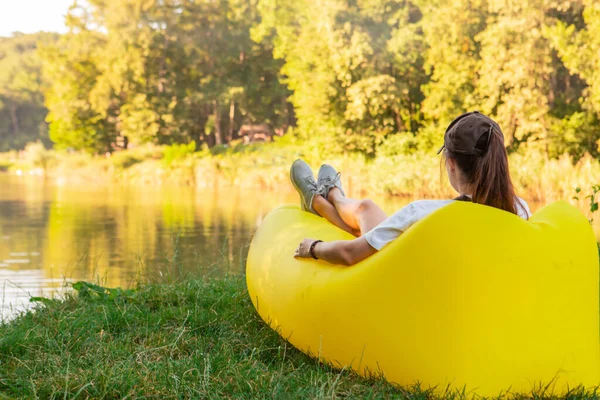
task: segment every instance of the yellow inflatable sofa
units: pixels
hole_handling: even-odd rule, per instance
[[[293,206],[283,206],[271,212],[260,225],[252,241],[247,262],[247,286],[253,303],[263,320],[298,349],[334,366],[351,368],[363,375],[381,374],[392,383],[410,385],[419,382],[423,388],[435,387],[439,394],[450,388],[481,396],[494,396],[504,393],[529,393],[549,384],[548,392],[560,394],[575,386],[596,387],[600,382],[599,260],[595,237],[587,220],[577,209],[565,202],[557,202],[539,211],[528,221],[503,211],[471,203],[456,202],[437,211],[418,223],[375,255],[351,267],[335,266],[319,260],[293,259],[294,250],[303,238],[330,240],[347,239],[351,236],[318,217]]]

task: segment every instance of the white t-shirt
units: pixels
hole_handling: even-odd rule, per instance
[[[364,237],[371,246],[377,250],[381,250],[386,245],[398,237],[411,226],[423,218],[436,210],[457,200],[421,200],[410,203],[389,217],[380,224],[365,234]],[[517,196],[517,200],[523,207],[516,206],[517,210],[519,216],[525,219],[529,218],[531,214],[528,204],[522,199]]]

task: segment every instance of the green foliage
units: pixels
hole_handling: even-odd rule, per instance
[[[117,301],[121,302],[132,298],[135,293],[135,290],[118,288],[106,288],[99,285],[83,281],[80,281],[72,284],[72,288],[78,293],[79,298],[84,299],[87,301],[92,301],[96,300],[101,302],[104,301]]]
[[[598,117],[592,113],[584,111],[578,111],[561,119],[556,119],[553,121],[551,142],[548,148],[550,157],[557,158],[563,154],[568,154],[577,160],[584,156],[587,153],[598,154],[597,141],[600,137],[600,133]]]
[[[418,143],[416,138],[411,134],[398,134],[390,137],[381,144],[377,149],[377,154],[382,157],[389,157],[397,155],[407,155],[412,154],[416,151],[418,147]]]
[[[456,116],[462,113],[466,110],[480,107],[479,100],[475,94],[475,90],[481,62],[480,57],[481,45],[478,35],[486,29],[486,21],[489,15],[489,11],[485,2],[477,0],[437,0],[423,5],[423,20],[421,25],[427,46],[424,67],[429,77],[428,81],[421,86],[424,96],[422,104],[422,110],[425,118],[445,126]]]
[[[114,151],[117,137],[126,137],[131,145],[189,143],[206,144],[218,154],[259,123],[269,137],[273,131],[290,133],[327,153],[359,152],[372,159],[379,150],[389,154],[432,149],[448,123],[463,111],[478,109],[496,118],[503,130],[510,153],[540,152],[548,159],[568,154],[574,162],[586,156],[600,157],[600,7],[595,0],[520,1],[444,0],[327,1],[316,7],[313,0],[250,0],[177,2],[122,0],[92,0],[73,4],[66,18],[70,31],[62,36],[16,36],[0,42],[0,148],[22,148],[26,142],[46,137],[42,99],[48,108],[49,136],[58,148],[82,150],[95,155]]]
[[[42,93],[47,83],[42,74],[42,62],[37,51],[38,46],[44,43],[56,41],[58,35],[40,33],[33,35],[16,34],[12,37],[6,38],[0,37],[0,151],[6,151],[10,149],[23,149],[28,142],[42,140],[44,144],[50,145],[47,126],[44,120],[47,112],[43,104],[44,100]]]
[[[112,153],[110,159],[114,167],[118,169],[126,169],[130,167],[143,161],[143,159],[135,154],[128,152],[116,152]]]
[[[443,135],[444,129],[436,126],[432,124],[428,124],[419,129],[415,134],[407,132],[388,136],[376,149],[378,157],[392,157],[398,155],[409,155],[417,153],[427,155],[435,155],[435,153],[443,143]]]
[[[593,213],[599,210],[599,204],[596,199],[596,195],[600,192],[600,185],[594,185],[592,188],[592,192],[588,197],[590,201],[590,213]]]
[[[589,200],[589,212],[588,214],[590,223],[593,223],[593,216],[599,209],[599,200],[596,199],[596,197],[600,192],[600,185],[592,185],[590,189],[590,193],[582,198],[581,195],[582,190],[579,186],[575,190],[576,195],[573,198],[576,200],[582,200],[584,199]]]
[[[578,2],[560,1],[547,4],[540,0],[530,0],[523,2],[502,1],[491,4],[480,0],[359,2],[350,4],[333,1],[316,9],[310,2],[262,0],[259,5],[264,18],[256,33],[277,32],[274,55],[285,59],[284,71],[294,92],[292,98],[302,135],[306,138],[333,136],[341,150],[359,150],[371,155],[387,136],[394,133],[442,130],[454,117],[468,109],[478,109],[493,116],[503,128],[510,150],[537,150],[552,158],[567,153],[578,159],[588,152],[595,156],[599,132],[596,115],[585,106],[589,92],[577,75],[578,71],[557,57],[550,28],[558,23],[577,24],[581,30],[582,3]],[[591,38],[597,5],[589,1],[584,12],[590,34],[579,41],[583,44],[594,43],[599,34]],[[407,135],[390,140],[406,142],[402,152],[418,148]],[[599,52],[592,50],[590,66]]]
[[[164,156],[163,161],[165,165],[169,167],[174,165],[180,163],[190,157],[196,150],[196,145],[195,140],[187,144],[174,144],[170,146],[166,146],[164,149]]]
[[[258,44],[250,40],[250,29],[259,19],[255,1],[185,2],[177,5],[155,0],[140,3],[134,0],[92,0],[84,3],[74,3],[67,16],[67,24],[71,29],[56,46],[48,47],[43,53],[52,85],[46,93],[46,102],[49,109],[50,136],[59,147],[79,149],[92,153],[112,152],[117,136],[125,136],[133,146],[145,143],[168,144],[194,141],[198,143],[221,144],[234,140],[242,124],[264,123],[279,126],[289,125],[291,113],[286,102],[288,91],[279,79],[281,62],[273,59],[269,41]]]
[[[563,63],[570,73],[575,74],[585,82],[581,98],[582,108],[586,114],[585,120],[580,121],[578,128],[578,135],[583,148],[596,156],[600,154],[600,130],[598,122],[600,118],[600,62],[600,5],[595,0],[583,0],[584,9],[582,13],[583,21],[567,21],[559,20],[545,29],[546,34],[557,51]]]
[[[266,32],[276,32],[275,56],[285,59],[284,71],[289,87],[294,91],[291,100],[294,105],[301,133],[305,138],[332,137],[338,142],[339,151],[348,150],[374,154],[375,147],[387,134],[414,129],[420,117],[419,107],[422,97],[419,87],[427,78],[422,67],[425,46],[419,24],[421,14],[418,8],[409,1],[362,2],[352,3],[333,1],[316,8],[311,1],[282,1],[264,0],[258,4],[264,18],[255,32],[258,40]]]
[[[50,124],[49,134],[58,149],[69,149],[82,150],[92,153],[103,153],[109,151],[116,137],[115,127],[116,123],[114,117],[116,110],[113,104],[101,106],[91,102],[90,97],[96,93],[95,89],[101,73],[98,63],[104,56],[99,52],[106,40],[103,35],[98,33],[82,30],[79,34],[71,33],[63,35],[57,43],[46,46],[40,51],[45,62],[45,72],[52,84],[46,92],[45,101],[49,111],[47,119]]]
[[[591,188],[591,193],[583,198],[585,199],[589,199],[589,212],[588,217],[591,225],[594,221],[593,215],[599,210],[600,203],[599,205],[599,200],[596,199],[596,196],[600,194],[600,185],[593,185]],[[576,194],[573,198],[576,200],[581,200],[581,195],[582,190],[579,186],[575,190]],[[598,244],[598,253],[600,259],[600,241]]]

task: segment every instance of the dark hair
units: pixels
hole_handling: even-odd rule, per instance
[[[509,171],[507,153],[504,146],[503,135],[494,127],[489,135],[483,135],[477,143],[476,148],[487,149],[482,156],[453,153],[446,149],[445,156],[454,160],[464,176],[472,186],[472,202],[482,204],[501,209],[517,215],[517,207],[523,207],[517,200]]]

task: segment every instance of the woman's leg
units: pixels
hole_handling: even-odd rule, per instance
[[[339,216],[346,225],[352,229],[360,231],[361,236],[385,220],[387,216],[381,208],[371,200],[356,200],[344,197],[338,188],[334,187],[329,191],[328,198],[329,202],[334,206]]]
[[[333,224],[343,230],[355,236],[360,236],[361,232],[358,228],[353,228],[349,226],[344,221],[334,206],[322,196],[317,195],[313,199],[312,208],[321,216],[326,219]]]

